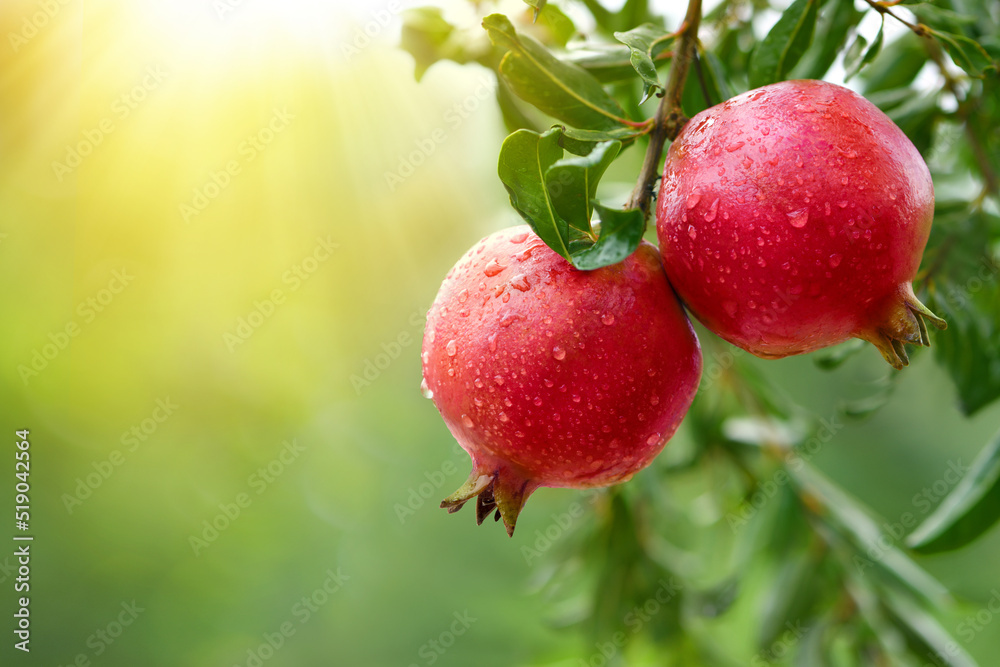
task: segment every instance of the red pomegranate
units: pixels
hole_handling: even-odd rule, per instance
[[[428,314],[422,352],[425,395],[432,398],[453,435],[472,458],[472,472],[466,484],[440,504],[453,513],[477,495],[477,520],[480,524],[494,509],[512,536],[518,514],[529,495],[540,486],[579,488],[607,486],[626,480],[651,462],[675,431],[695,396],[701,369],[701,351],[691,325],[666,280],[655,247],[645,243],[623,263],[593,271],[579,271],[543,243],[526,225],[497,232],[481,241],[449,272]]]
[[[808,352],[856,337],[872,342],[895,369],[909,363],[903,342],[929,345],[924,318],[943,329],[946,325],[917,300],[911,286],[927,240],[934,210],[934,193],[929,171],[915,147],[898,127],[874,105],[849,89],[820,81],[803,80],[778,83],[747,92],[694,116],[669,148],[657,210],[657,231],[666,272],[674,288],[698,319],[724,339],[760,357],[775,358]]]

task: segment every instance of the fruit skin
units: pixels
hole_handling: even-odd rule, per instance
[[[910,284],[917,271],[933,218],[934,194],[930,174],[919,153],[902,131],[874,105],[847,88],[819,81],[803,80],[778,83],[747,92],[691,118],[668,151],[657,209],[657,231],[665,267],[672,285],[696,317],[720,337],[760,357],[775,358],[804,353],[858,336],[875,344],[889,363],[899,369],[908,362],[902,342],[929,344],[924,317],[940,328],[945,325],[915,298]]]
[[[468,252],[447,275],[428,314],[422,352],[425,395],[430,395],[455,438],[472,457],[473,469],[468,482],[441,505],[454,512],[475,495],[479,523],[496,507],[511,535],[523,502],[539,486],[578,488],[606,486],[624,481],[651,462],[678,427],[696,392],[701,372],[701,350],[690,323],[665,278],[656,248],[646,243],[622,263],[589,272],[579,271],[548,247],[525,225],[489,235]]]

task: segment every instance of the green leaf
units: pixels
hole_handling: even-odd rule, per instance
[[[884,604],[895,624],[902,627],[910,642],[918,645],[910,648],[921,660],[928,655],[937,656],[942,659],[951,667],[978,667],[978,665],[961,646],[940,624],[932,615],[910,600],[892,590],[885,590],[881,597]]]
[[[864,91],[866,96],[876,92],[903,88],[911,84],[930,57],[920,38],[916,37],[910,30],[885,47],[885,55],[863,71],[861,77],[864,82]]]
[[[958,549],[972,542],[992,527],[1000,517],[1000,434],[996,435],[978,456],[962,479],[929,517],[914,530],[907,539],[907,544],[918,553],[929,554]]]
[[[456,28],[445,20],[440,9],[433,7],[423,7],[404,11],[400,39],[400,46],[411,54],[415,62],[415,78],[419,81],[430,66],[439,60],[456,58],[460,62],[466,61],[450,42]]]
[[[587,156],[576,156],[562,159],[556,162],[545,171],[544,178],[549,197],[557,214],[565,220],[569,226],[587,234],[591,233],[592,202],[600,179],[605,171],[621,150],[621,143],[617,141],[606,141],[596,145]]]
[[[624,145],[632,141],[646,132],[647,128],[621,127],[610,131],[582,130],[571,128],[564,128],[560,143],[566,150],[576,155],[588,155],[593,149],[595,144],[606,141],[620,141]]]
[[[855,550],[853,567],[867,578],[870,573],[878,574],[904,587],[932,605],[943,605],[951,599],[947,589],[918,566],[898,548],[891,541],[863,507],[851,496],[804,461],[799,469],[790,471],[798,487],[818,501],[823,509],[822,516]]]
[[[546,4],[542,1],[544,6],[536,17],[538,24],[546,29],[551,36],[552,41],[560,46],[565,47],[568,42],[576,33],[576,28],[573,22],[564,12],[554,5]]]
[[[983,77],[984,69],[996,66],[989,54],[979,43],[964,35],[931,29],[930,31],[941,43],[944,48],[955,63],[973,77]]]
[[[845,78],[846,81],[855,76],[859,71],[872,62],[881,50],[884,39],[884,30],[885,20],[883,15],[881,24],[878,32],[870,47],[866,50],[860,60],[848,67],[848,58],[852,57],[852,52],[854,48],[859,42],[863,43],[864,39],[861,35],[845,56],[845,67],[848,72]]]
[[[555,211],[545,185],[544,174],[556,162],[562,158],[563,151],[558,142],[561,128],[554,128],[540,135],[530,130],[519,130],[508,136],[501,146],[498,168],[498,174],[509,194],[512,207],[522,216],[535,232],[548,246],[568,260],[570,259],[568,225]]]
[[[782,80],[803,55],[811,43],[816,21],[819,0],[797,0],[788,8],[768,34],[757,46],[751,57],[749,68],[749,82],[751,89]]]
[[[577,128],[607,130],[625,125],[624,112],[618,103],[604,90],[599,81],[580,67],[560,60],[530,36],[518,34],[508,19],[501,14],[493,14],[483,19],[483,25],[495,45],[509,50],[500,62],[499,72],[515,94],[547,114]]]
[[[819,558],[822,554],[814,550],[791,555],[787,554],[780,562],[778,575],[770,587],[770,593],[762,602],[760,614],[761,619],[757,642],[759,648],[769,648],[786,630],[788,625],[807,618],[820,601],[822,585]]]
[[[978,272],[962,282],[942,281],[930,302],[931,308],[948,322],[948,329],[936,333],[933,342],[934,356],[946,368],[955,384],[959,395],[959,406],[966,415],[972,415],[1000,397],[1000,313],[996,305],[1000,300],[1000,286],[997,282],[999,269],[989,260],[984,258]]]
[[[843,61],[844,67],[850,77],[857,73],[855,70],[860,70],[859,64],[868,44],[867,40],[863,35],[858,34],[855,39],[845,52]]]
[[[629,47],[631,65],[640,76],[644,83],[643,93],[640,103],[644,102],[656,88],[662,89],[653,59],[653,50],[656,45],[671,39],[671,35],[663,27],[650,23],[645,23],[626,32],[615,32],[614,37]]]
[[[591,270],[618,263],[633,253],[637,248],[645,230],[645,219],[640,210],[636,209],[623,210],[607,208],[594,201],[594,207],[601,221],[600,235],[596,244],[573,254],[572,261],[577,268],[583,270]]]
[[[840,53],[847,39],[848,31],[859,23],[864,13],[856,10],[853,0],[834,0],[826,5],[818,20],[817,31],[813,44],[796,68],[794,78],[821,79],[828,71]]]
[[[548,0],[523,0],[526,4],[534,9],[533,21],[537,21],[541,12],[546,6]]]

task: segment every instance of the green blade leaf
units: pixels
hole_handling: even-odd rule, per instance
[[[865,509],[851,496],[805,462],[800,469],[791,471],[797,486],[818,501],[824,511],[822,517],[855,549],[854,566],[866,576],[870,570],[904,587],[932,605],[944,605],[952,599],[946,588],[917,565],[890,541],[886,544],[887,537]]]
[[[593,205],[601,221],[600,237],[595,245],[573,253],[572,262],[580,270],[591,270],[615,264],[623,260],[636,250],[645,230],[645,220],[640,210],[636,209],[623,210],[607,208],[594,201]]]
[[[537,21],[541,12],[546,6],[547,0],[523,0],[526,4],[534,9],[533,18],[534,21]]]
[[[587,129],[608,130],[627,124],[622,108],[603,88],[598,80],[583,69],[570,63],[561,61],[530,36],[518,34],[508,19],[501,14],[493,14],[483,19],[483,25],[495,45],[509,50],[500,61],[499,72],[517,96],[549,115],[575,127]]]
[[[535,232],[548,246],[568,260],[570,259],[568,225],[555,211],[545,185],[544,173],[564,155],[558,141],[562,129],[554,128],[540,135],[530,130],[519,130],[508,136],[502,144],[499,159],[498,174],[509,194],[512,207],[522,216]]]
[[[944,48],[955,63],[973,77],[984,77],[984,69],[997,66],[990,55],[979,43],[964,35],[931,29],[930,31],[941,43]]]
[[[595,145],[589,155],[581,157],[577,156],[565,158],[556,162],[545,171],[544,178],[549,197],[557,214],[561,217],[572,227],[590,235],[591,229],[590,223],[592,212],[591,203],[595,196],[598,183],[605,171],[620,151],[621,143],[617,141],[606,141]]]
[[[631,63],[631,49],[621,44],[587,44],[583,47],[575,48],[566,55],[564,60],[583,68],[599,81],[605,83],[616,83],[634,80],[636,72]],[[655,64],[664,64],[672,55],[672,51],[668,50],[669,41],[655,43],[652,52],[652,59]]]
[[[916,642],[921,652],[917,654],[921,659],[926,655],[939,656],[949,667],[979,667],[976,663],[961,646],[940,624],[936,618],[909,599],[892,590],[885,590],[881,597],[893,621],[901,626],[910,640]]]
[[[794,78],[821,79],[828,71],[840,53],[846,41],[849,30],[858,24],[865,13],[856,10],[853,0],[834,0],[826,5],[818,20],[817,31],[813,44],[797,67]]]
[[[884,30],[885,20],[883,16],[879,31],[868,49],[864,51],[863,57],[856,61],[852,58],[856,57],[854,53],[855,47],[860,43],[862,44],[861,49],[863,49],[864,39],[860,34],[857,40],[845,56],[845,67],[847,70],[846,81],[852,78],[857,74],[866,66],[872,62],[881,50],[884,39]]]
[[[918,553],[929,554],[958,549],[972,542],[992,527],[1000,517],[1000,433],[982,451],[962,479],[929,517],[913,531],[907,539],[907,544]]]
[[[646,100],[655,89],[662,88],[658,76],[653,59],[653,50],[656,45],[668,41],[672,37],[663,27],[650,23],[645,23],[626,32],[615,32],[613,37],[630,48],[630,64],[640,76],[645,84],[641,102]]]
[[[768,34],[758,45],[752,55],[749,67],[749,81],[751,89],[782,80],[803,55],[811,43],[816,21],[819,0],[796,0],[793,4],[788,8]]]

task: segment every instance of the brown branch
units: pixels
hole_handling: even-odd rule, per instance
[[[649,135],[649,143],[635,188],[630,196],[625,208],[630,209],[639,208],[644,216],[648,215],[654,184],[659,172],[659,164],[665,140],[675,138],[686,121],[681,108],[681,98],[690,63],[697,48],[697,35],[701,17],[701,0],[689,0],[686,15],[680,30],[665,90],[653,120],[653,128]]]

